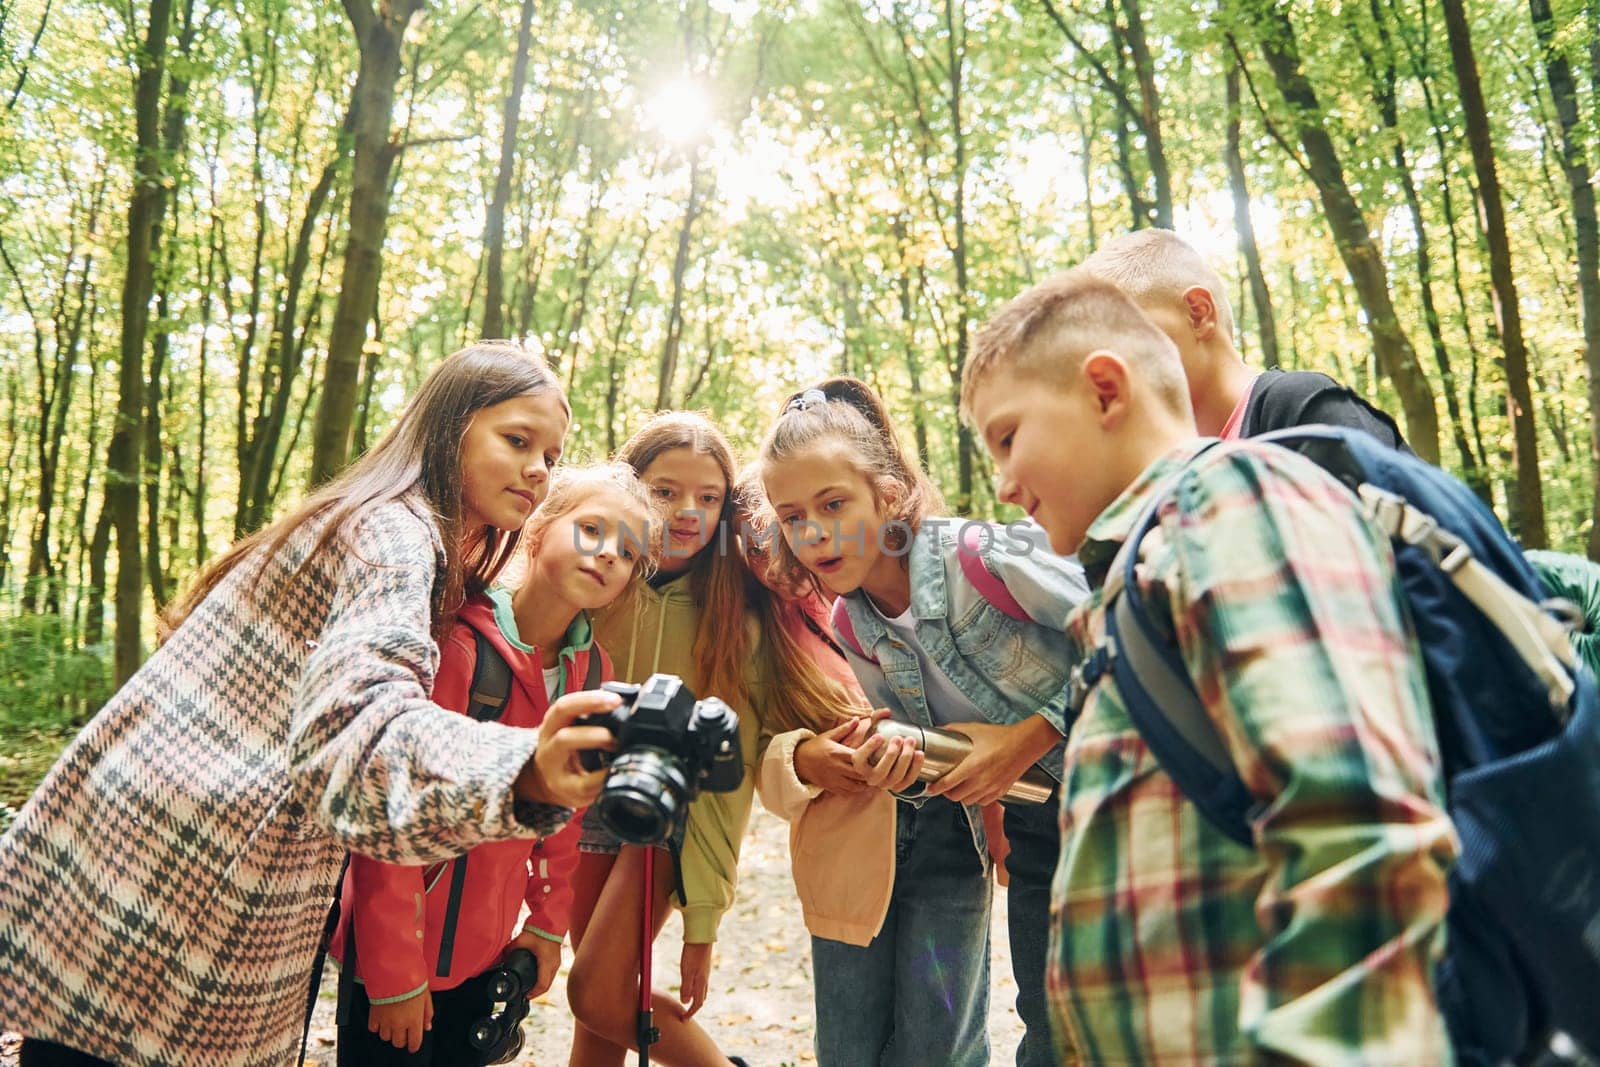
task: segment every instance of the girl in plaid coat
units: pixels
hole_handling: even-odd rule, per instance
[[[229,549],[166,614],[171,636],[71,744],[0,842],[0,1027],[24,1032],[22,1064],[71,1063],[282,1065],[296,1062],[328,907],[346,850],[391,862],[431,864],[490,841],[551,835],[597,793],[603,775],[582,771],[577,752],[610,744],[604,728],[566,728],[576,716],[615,707],[614,695],[579,692],[554,703],[538,731],[472,720],[429,701],[441,636],[466,595],[481,591],[511,556],[523,524],[541,501],[568,427],[569,407],[547,365],[512,344],[482,343],[457,352],[437,368],[382,442],[293,513]]]

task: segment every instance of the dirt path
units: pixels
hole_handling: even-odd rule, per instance
[[[812,1035],[814,1022],[810,954],[790,876],[785,824],[757,806],[741,860],[741,881],[736,904],[722,924],[709,1001],[698,1017],[725,1051],[745,1057],[755,1067],[813,1064]],[[1021,1035],[1006,939],[1004,890],[998,890],[992,928],[993,949],[990,1032],[994,1064],[1011,1064]],[[555,1067],[566,1063],[572,1024],[565,1001],[565,967],[551,991],[536,1003],[526,1025],[527,1041],[517,1064]],[[334,972],[329,968],[313,1023],[307,1064],[329,1067],[334,1063]],[[673,918],[656,946],[656,985],[676,991],[675,972],[682,938],[678,921]],[[14,1067],[14,1050],[0,1040],[0,1067]],[[931,1049],[929,1063],[937,1061]]]

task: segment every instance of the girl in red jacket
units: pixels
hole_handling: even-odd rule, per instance
[[[467,1041],[468,1028],[491,1011],[486,978],[515,947],[531,950],[539,969],[529,999],[544,993],[558,972],[572,896],[568,878],[576,863],[578,818],[566,830],[532,844],[516,840],[483,844],[457,860],[425,867],[395,865],[353,855],[343,883],[341,917],[330,950],[355,979],[340,982],[339,1065],[464,1065],[484,1062]],[[551,701],[567,692],[594,687],[611,677],[610,663],[593,639],[587,612],[614,602],[655,564],[649,531],[658,525],[653,500],[629,468],[618,464],[562,472],[525,530],[526,574],[514,593],[498,587],[468,599],[444,645],[432,699],[445,708],[536,729]],[[511,676],[507,697],[497,716],[476,660],[485,645],[506,662]]]

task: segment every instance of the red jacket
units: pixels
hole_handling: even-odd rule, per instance
[[[576,866],[580,816],[576,814],[560,833],[536,841],[510,840],[482,844],[468,852],[448,974],[439,974],[440,941],[457,860],[424,867],[395,865],[352,854],[341,892],[340,920],[329,948],[335,959],[344,961],[352,924],[356,932],[356,976],[374,1003],[393,1002],[427,989],[447,990],[498,964],[508,943],[516,936],[521,907],[525,900],[531,913],[526,925],[559,940],[567,934],[572,896],[570,877]],[[513,645],[496,622],[494,604],[487,595],[469,599],[442,651],[431,699],[441,706],[465,714],[476,657],[476,632],[484,635],[510,665],[512,676],[509,698],[499,721],[512,726],[537,728],[548,707],[539,651]],[[560,693],[584,687],[591,656],[600,656],[600,681],[612,678],[610,661],[593,641],[587,619],[581,616],[569,630],[561,658],[563,681]],[[509,619],[509,601],[497,591],[505,612]]]

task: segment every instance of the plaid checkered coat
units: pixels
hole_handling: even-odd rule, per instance
[[[347,549],[328,553],[297,583],[288,581],[316,533],[310,523],[278,554],[245,561],[231,573],[72,743],[0,843],[0,1025],[123,1064],[293,1065],[299,1052],[310,974],[345,849],[396,863],[443,861],[485,841],[553,833],[571,813],[537,805],[514,810],[509,786],[535,747],[535,732],[472,720],[428,701],[437,654],[430,632],[430,598],[442,557],[436,525],[419,502],[379,506],[346,531]]]

